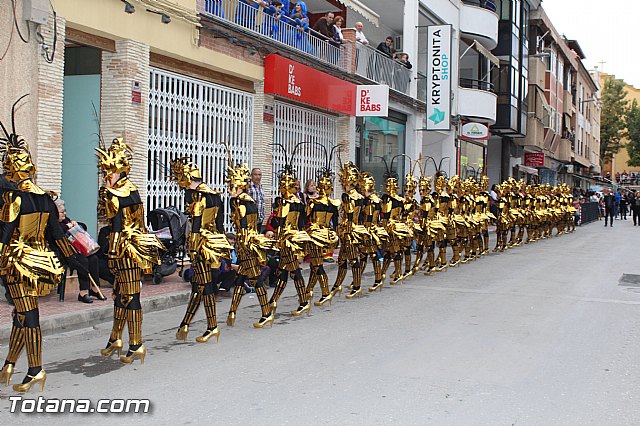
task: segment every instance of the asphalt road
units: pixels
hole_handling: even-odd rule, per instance
[[[602,222],[584,226],[575,233],[520,247],[427,277],[417,276],[404,284],[351,301],[342,297],[327,308],[313,308],[309,317],[293,318],[287,312],[295,307],[294,288],[291,282],[273,329],[254,330],[250,324],[260,315],[256,298],[244,299],[234,329],[222,324],[230,299],[223,299],[218,306],[221,322],[221,343],[197,344],[192,340],[205,329],[204,313],[200,311],[187,343],[176,342],[173,336],[185,308],[177,308],[146,315],[143,328],[148,352],[145,364],[128,366],[98,356],[108,337],[110,324],[45,338],[44,358],[48,379],[44,394],[33,390],[26,397],[67,398],[149,398],[153,407],[148,414],[76,415],[8,414],[10,388],[0,387],[0,420],[14,423],[93,424],[134,422],[138,424],[418,424],[451,425],[635,425],[640,424],[640,287],[618,284],[622,274],[640,274],[637,249],[640,238],[640,228],[622,220],[611,229],[602,227]],[[26,358],[21,357],[14,383],[24,376]]]

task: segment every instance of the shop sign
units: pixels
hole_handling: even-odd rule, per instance
[[[463,138],[477,140],[488,140],[489,136],[489,130],[487,126],[480,123],[471,122],[463,125],[461,135]]]
[[[525,166],[534,167],[544,167],[544,153],[540,152],[538,153],[525,153]]]
[[[428,26],[427,73],[427,105],[426,109],[427,121],[426,126],[427,130],[450,130],[451,126],[451,59],[452,29],[451,25]]]
[[[387,117],[388,113],[389,93],[389,85],[357,85],[357,96],[356,103],[357,107],[356,112],[356,116],[370,116]]]
[[[566,165],[566,172],[572,174],[574,173],[574,165],[572,164],[568,164],[570,165]]]
[[[286,58],[276,54],[268,54],[265,59],[265,78],[264,89],[265,93],[272,94],[347,115],[355,115],[356,109],[356,85]]]
[[[265,104],[264,106],[263,117],[263,122],[270,123],[274,123],[274,109],[273,105],[269,105]]]
[[[132,103],[139,104],[141,104],[141,85],[140,81],[133,81],[132,84],[132,88],[131,95]]]

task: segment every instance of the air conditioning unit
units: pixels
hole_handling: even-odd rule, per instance
[[[43,25],[47,23],[49,18],[50,6],[48,0],[23,0],[23,19],[34,23]]]
[[[396,51],[401,52],[403,49],[403,36],[395,36],[394,43],[394,47]]]

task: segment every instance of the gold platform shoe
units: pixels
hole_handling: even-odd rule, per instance
[[[229,312],[226,322],[227,326],[233,327],[235,324],[236,317],[236,313],[235,312],[231,312],[230,314]]]
[[[274,319],[274,313],[273,311],[266,317],[262,317],[256,322],[252,325],[256,328],[264,328],[268,323],[270,326],[270,328],[272,328]]]
[[[135,361],[136,357],[140,359],[141,364],[144,364],[144,360],[146,355],[146,349],[144,345],[141,345],[139,348],[134,351],[130,351],[130,355],[125,355],[120,357],[120,362],[124,364],[131,364]]]
[[[186,341],[188,336],[189,328],[189,326],[188,325],[184,325],[180,327],[176,333],[176,339],[179,340]]]
[[[352,299],[356,297],[360,298],[362,294],[362,287],[356,288],[358,289],[353,288],[350,293],[345,296],[348,299]]]
[[[216,327],[210,330],[209,329],[205,331],[205,332],[202,336],[198,336],[195,340],[199,343],[207,343],[211,338],[215,336],[216,340],[216,343],[218,343],[220,332],[219,328],[216,325]]]
[[[109,344],[106,348],[100,350],[100,354],[106,357],[110,357],[114,354],[113,353],[117,351],[119,357],[121,355],[123,344],[121,339],[117,339]]]
[[[0,372],[0,382],[4,382],[6,386],[8,386],[10,382],[10,380],[14,372],[14,365],[12,364],[6,364],[2,369]]]
[[[292,315],[297,317],[302,315],[305,312],[307,312],[307,316],[311,315],[310,314],[310,310],[311,304],[309,301],[304,305],[300,305],[295,311],[291,311]]]
[[[42,370],[35,375],[36,376],[27,375],[27,378],[31,378],[28,382],[20,384],[13,384],[13,390],[17,392],[23,393],[28,392],[33,385],[40,382],[40,391],[43,391],[47,376],[45,371]]]

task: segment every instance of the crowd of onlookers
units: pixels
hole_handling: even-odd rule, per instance
[[[640,172],[632,171],[631,172],[623,171],[622,173],[616,172],[614,176],[615,178],[615,183],[622,185],[640,185]],[[611,175],[608,171],[605,177],[611,181]]]
[[[345,26],[345,18],[332,12],[328,12],[313,23],[305,1],[291,2],[287,0],[206,0],[206,10],[213,15],[228,19],[227,15],[234,2],[238,3],[235,14],[231,19],[237,24],[270,37],[300,50],[310,53],[319,54],[323,52],[314,52],[315,48],[309,38],[310,34],[334,47],[339,48],[349,41],[344,38],[342,30]],[[378,44],[377,49],[383,55],[398,62],[407,68],[412,69],[408,54],[401,52],[396,52],[393,45],[393,39],[390,35],[386,40]],[[356,42],[365,45],[369,45],[369,41],[363,31],[364,25],[360,22],[355,22]],[[326,58],[333,63],[341,58],[339,54],[335,54]],[[330,51],[324,53],[330,56]]]

